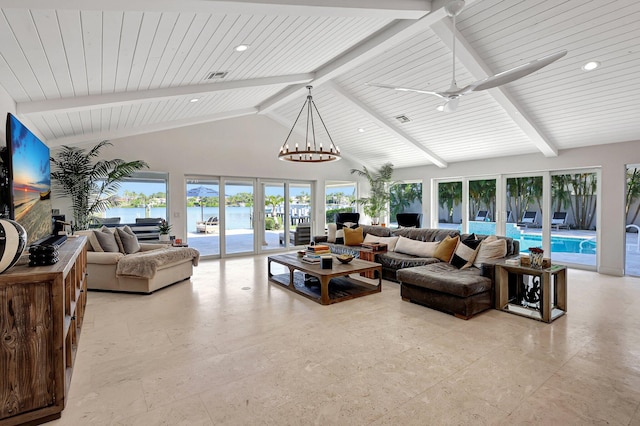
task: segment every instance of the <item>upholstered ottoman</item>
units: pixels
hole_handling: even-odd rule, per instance
[[[493,282],[490,277],[484,276],[480,268],[473,267],[465,269],[458,269],[449,263],[440,262],[421,266],[399,269],[396,276],[401,285],[401,297],[405,300],[416,303],[451,314],[463,319],[467,319],[480,312],[493,307]]]

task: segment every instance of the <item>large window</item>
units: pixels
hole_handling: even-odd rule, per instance
[[[456,229],[461,230],[462,216],[462,181],[455,181],[453,182],[438,182],[438,228]]]
[[[596,254],[597,246],[596,227],[597,191],[598,184],[596,172],[585,172],[581,173],[572,173],[554,174],[551,178],[551,209],[550,213],[551,221],[551,258],[560,263],[577,264],[591,266],[596,266]]]
[[[149,218],[158,218],[167,219],[167,175],[163,173],[137,173],[126,179],[121,183],[119,191],[115,198],[116,206],[107,209],[104,213],[104,217],[96,220],[108,219],[113,222],[119,218],[119,223],[126,224],[132,224],[136,222],[136,219]]]
[[[391,226],[397,226],[396,214],[401,213],[422,213],[422,183],[417,182],[415,183],[403,183],[392,185],[390,188],[390,216],[389,221]]]
[[[626,232],[625,245],[625,275],[640,276],[640,165],[636,164],[627,166],[626,175],[626,201],[625,209],[626,217],[625,228]]]
[[[468,209],[469,213],[468,220],[468,232],[480,234],[496,234],[496,220],[497,216],[496,193],[496,179],[484,179],[480,180],[468,180]]]
[[[334,223],[335,214],[339,212],[356,212],[356,207],[355,201],[356,199],[356,189],[357,187],[355,182],[328,182],[325,187],[325,223]]]

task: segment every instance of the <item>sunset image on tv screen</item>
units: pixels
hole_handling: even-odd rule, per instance
[[[51,189],[49,148],[44,144],[14,117],[10,114],[10,135],[12,172],[13,178],[12,182],[14,214],[14,219],[27,230],[28,244],[50,235],[52,229],[51,214]]]

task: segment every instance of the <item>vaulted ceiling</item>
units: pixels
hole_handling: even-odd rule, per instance
[[[463,97],[456,113],[446,113],[435,110],[443,101],[431,95],[396,91],[365,85],[376,83],[445,91],[452,79],[452,22],[443,10],[444,0],[324,0],[246,0],[227,1],[205,0],[3,0],[0,4],[0,84],[15,101],[17,114],[44,136],[49,147],[91,142],[261,113],[283,124],[283,133],[260,143],[274,143],[274,156],[306,97],[305,85],[313,85],[313,97],[334,141],[346,156],[374,166],[390,160],[397,168],[432,164],[443,168],[452,162],[536,152],[546,156],[560,155],[563,149],[640,139],[640,2],[630,0],[470,0],[457,20],[456,79],[461,86],[566,48],[569,54],[539,71],[507,85]],[[587,73],[581,68],[587,61],[600,61],[601,67]],[[243,53],[233,49],[242,43],[249,46]],[[400,123],[398,116],[410,119]]]

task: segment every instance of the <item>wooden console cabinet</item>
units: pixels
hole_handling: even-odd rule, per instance
[[[18,264],[0,275],[0,425],[37,424],[59,418],[64,407],[70,383],[86,301],[86,236],[68,239],[59,249],[59,261],[52,266],[30,267]]]

